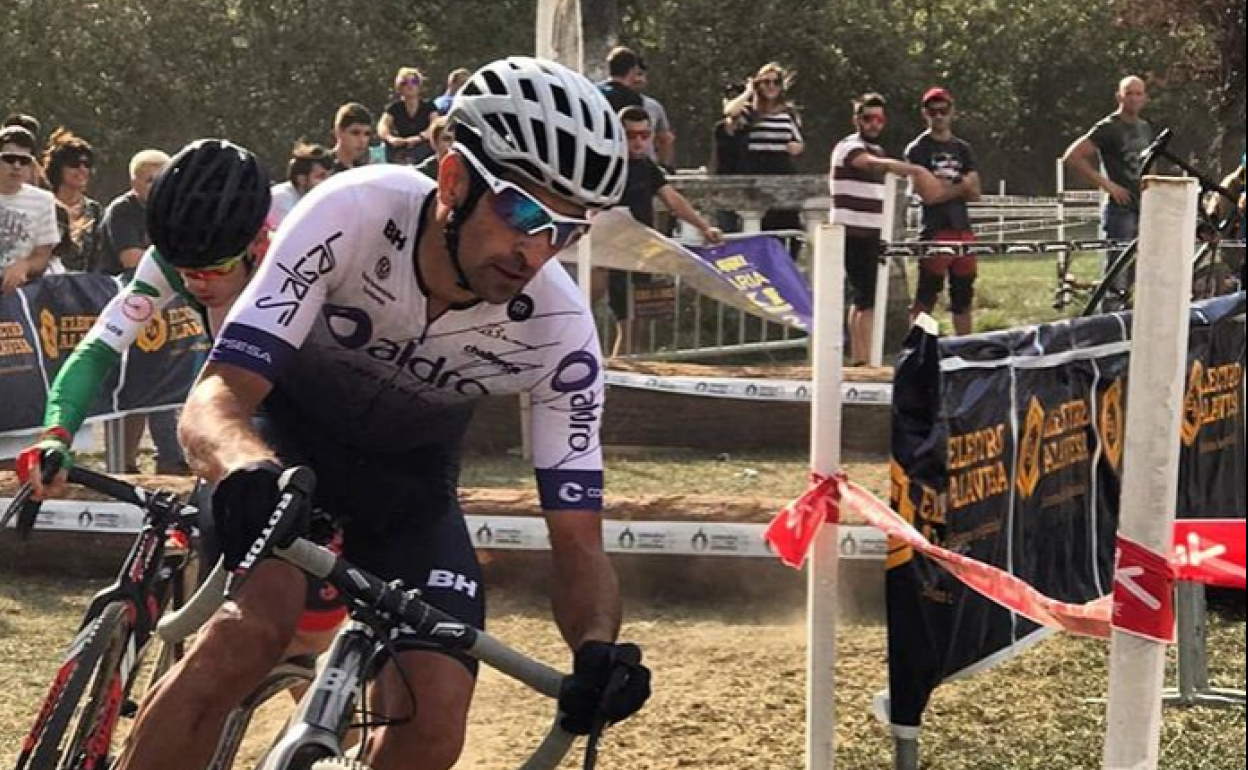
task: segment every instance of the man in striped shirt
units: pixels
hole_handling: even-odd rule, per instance
[[[839,142],[832,151],[829,184],[832,201],[830,222],[846,227],[845,265],[851,305],[848,319],[850,334],[850,365],[863,365],[869,358],[874,312],[874,303],[884,210],[885,174],[890,173],[910,178],[917,194],[925,200],[939,191],[938,181],[926,168],[887,157],[878,142],[886,122],[886,100],[877,93],[866,93],[853,101],[853,120],[856,131]]]

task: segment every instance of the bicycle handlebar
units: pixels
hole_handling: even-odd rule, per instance
[[[93,490],[120,502],[132,504],[149,511],[152,505],[162,498],[162,493],[102,473],[73,465],[68,472],[68,481]],[[0,520],[0,529],[7,525],[8,520],[16,513],[20,513],[19,529],[27,531],[31,528],[43,502],[30,499],[33,488],[29,482],[20,488]],[[184,523],[192,523],[198,512],[197,507],[164,494],[164,502],[173,518]],[[54,476],[59,468],[45,469],[45,483],[51,480],[48,471]],[[26,527],[20,526],[25,521]]]
[[[353,603],[381,611],[389,624],[410,626],[417,635],[447,650],[462,651],[549,698],[557,700],[566,675],[518,651],[481,630],[461,622],[420,599],[385,582],[320,545],[297,536],[288,545],[272,547],[272,555],[330,583]],[[219,560],[207,580],[180,611],[163,617],[155,631],[165,643],[176,643],[197,630],[224,603],[230,576]],[[316,479],[308,468],[292,468],[282,475],[283,495],[265,531],[247,554],[253,563],[263,557],[274,534],[300,516],[299,507],[309,503]],[[519,770],[554,770],[569,751],[576,737],[561,728],[559,713],[545,739]]]
[[[1222,196],[1232,203],[1238,203],[1238,198],[1221,185],[1205,175],[1193,166],[1168,150],[1169,142],[1172,136],[1171,128],[1165,128],[1157,134],[1153,141],[1145,150],[1142,155],[1141,176],[1148,174],[1158,159],[1163,158],[1177,166],[1188,175],[1196,179],[1204,192],[1215,192]]]

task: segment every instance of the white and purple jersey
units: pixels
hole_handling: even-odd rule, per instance
[[[602,501],[602,464],[599,434],[604,393],[603,363],[593,318],[578,288],[558,262],[551,260],[519,294],[505,305],[478,304],[452,309],[432,320],[416,257],[421,237],[442,237],[422,227],[427,209],[434,204],[434,183],[411,168],[380,165],[338,174],[312,191],[281,225],[263,264],[229,314],[209,359],[250,370],[274,384],[274,394],[295,407],[302,425],[348,448],[399,455],[432,447],[458,447],[474,402],[485,396],[529,392],[532,398],[531,427],[535,470],[543,509],[600,509]]]

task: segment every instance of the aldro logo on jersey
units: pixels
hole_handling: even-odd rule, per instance
[[[343,348],[360,351],[372,358],[406,372],[416,380],[441,390],[448,390],[462,395],[475,396],[489,395],[489,391],[481,381],[463,375],[457,370],[448,368],[448,357],[429,358],[418,355],[420,345],[418,339],[394,340],[383,337],[373,339],[373,324],[370,315],[359,308],[327,304],[322,310],[329,333]]]
[[[342,231],[338,231],[319,244],[313,247],[291,265],[278,262],[275,268],[285,275],[276,295],[265,295],[256,300],[255,307],[265,310],[275,310],[279,312],[278,323],[283,326],[289,326],[310,289],[324,276],[333,271],[336,265],[336,260],[333,250],[333,243],[344,235]]]

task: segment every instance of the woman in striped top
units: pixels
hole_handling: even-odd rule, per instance
[[[792,174],[796,172],[793,158],[803,152],[804,146],[800,130],[800,121],[794,108],[786,99],[786,92],[792,81],[792,75],[775,62],[765,65],[750,79],[745,90],[725,106],[728,133],[746,133],[746,147],[740,173],[761,175]]]

